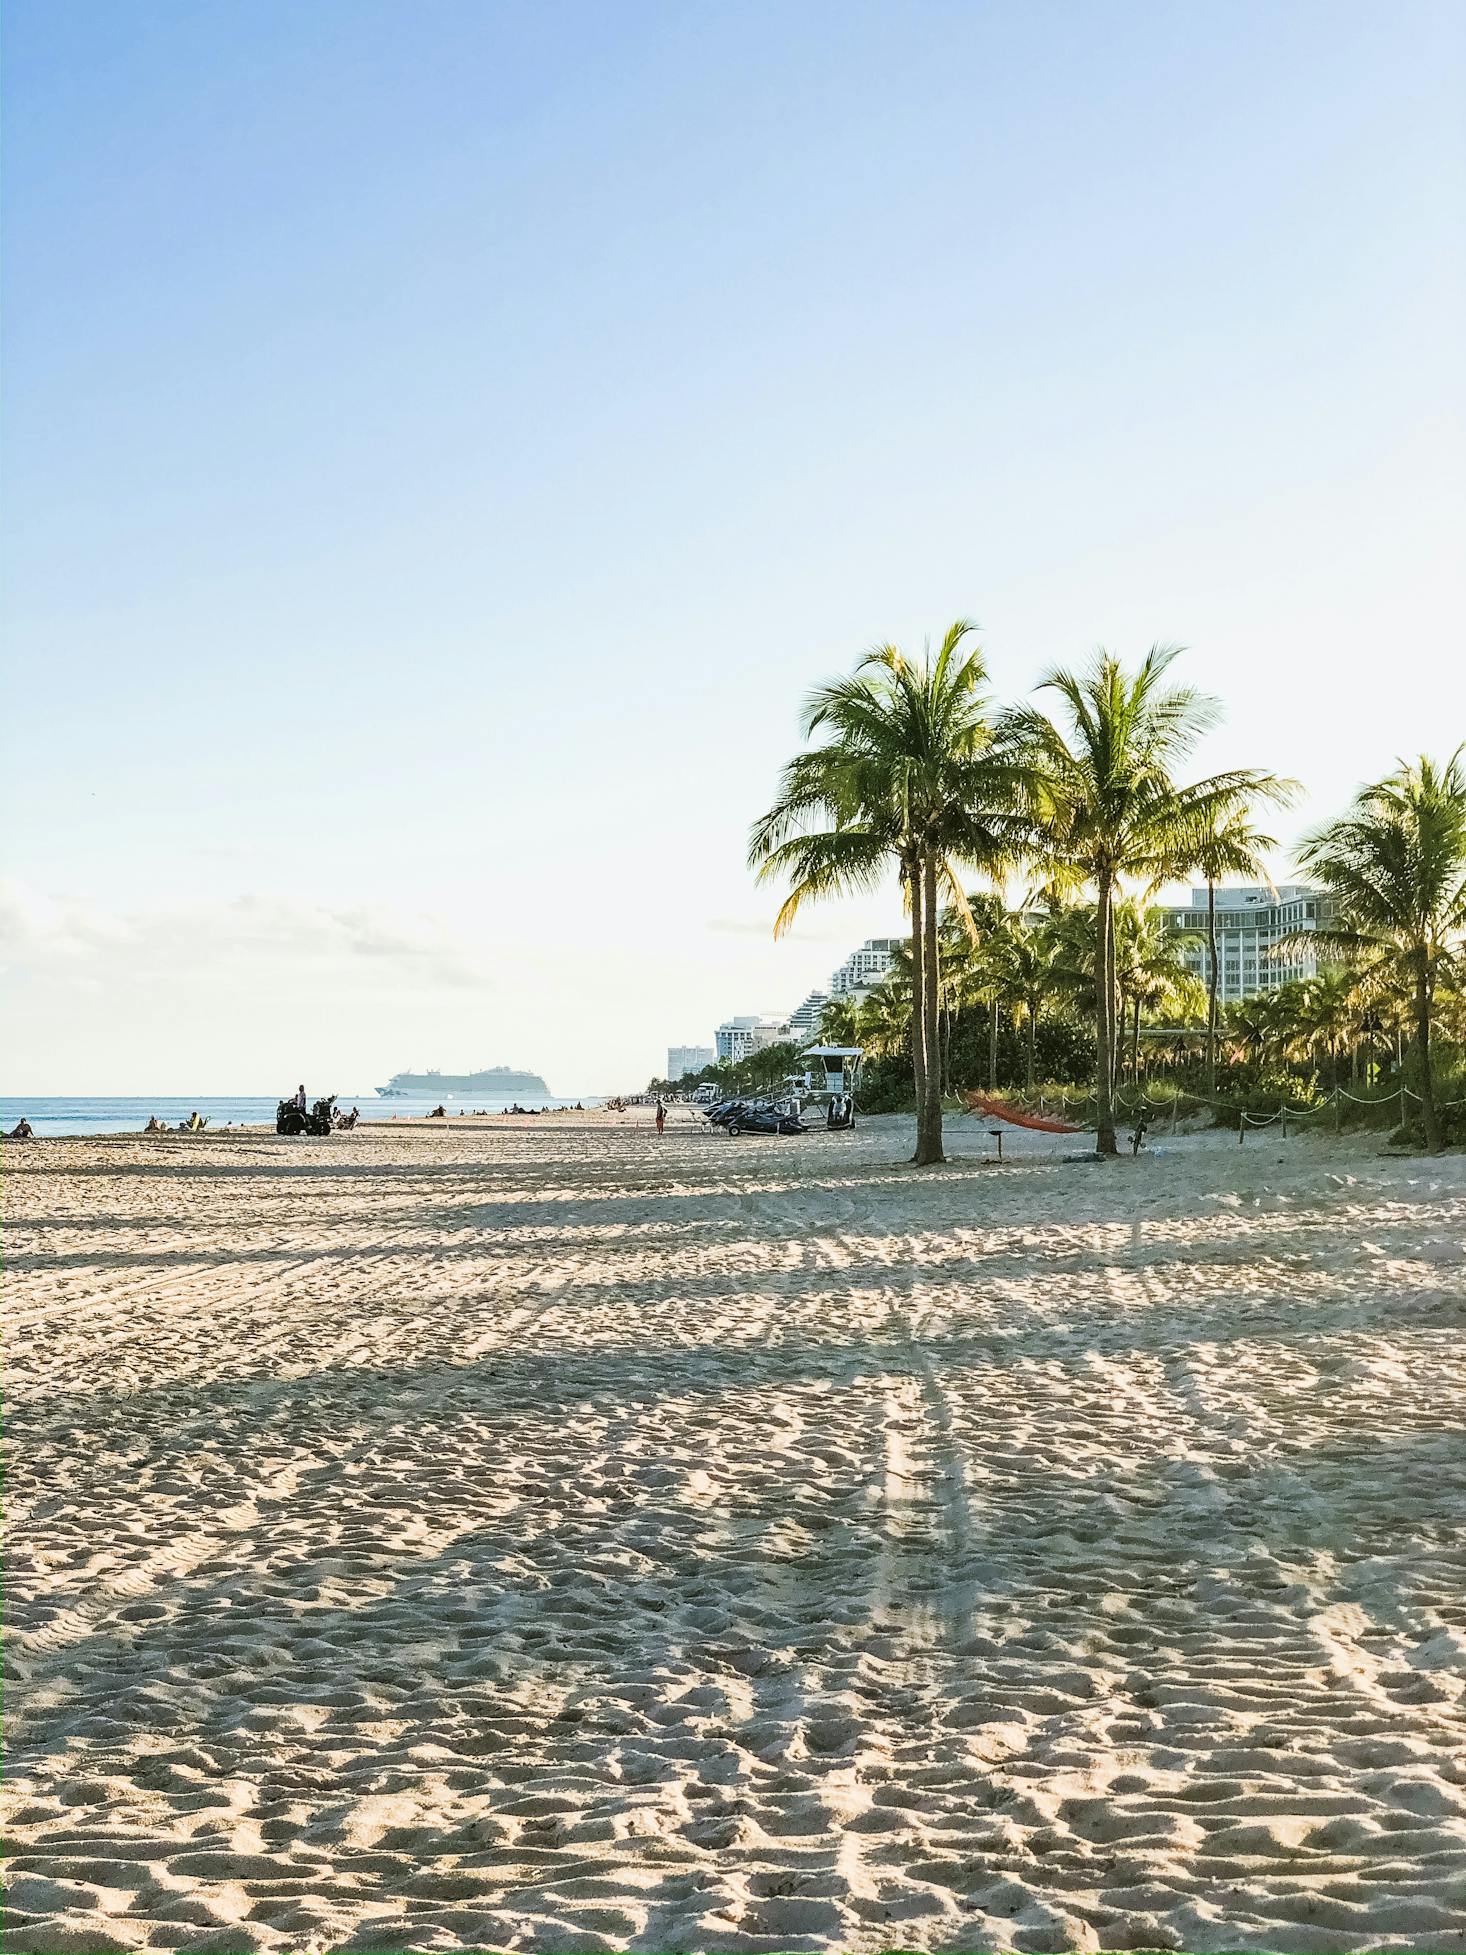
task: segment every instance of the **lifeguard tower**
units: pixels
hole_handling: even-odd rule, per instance
[[[855,1126],[855,1106],[863,1048],[818,1045],[804,1050],[800,1057],[812,1062],[822,1076],[822,1084],[813,1089],[826,1098],[826,1127],[833,1131]]]

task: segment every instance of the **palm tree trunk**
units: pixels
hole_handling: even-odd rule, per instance
[[[1034,1091],[1036,1080],[1036,1050],[1037,1007],[1034,1000],[1030,998],[1028,1002],[1027,1075],[1026,1079],[1027,1091],[1031,1098]]]
[[[942,1081],[939,1025],[940,969],[935,859],[928,854],[923,864],[922,927],[923,951],[923,1018],[926,1045],[924,1090],[919,1108],[916,1161],[921,1166],[943,1162],[942,1106],[941,1095]]]
[[[1433,1153],[1440,1151],[1442,1140],[1439,1116],[1435,1100],[1431,1043],[1431,991],[1430,976],[1425,959],[1422,955],[1417,962],[1415,999],[1416,1044],[1419,1060],[1421,1110],[1427,1150]]]
[[[1127,1015],[1127,1003],[1126,992],[1118,974],[1113,913],[1111,909],[1108,948],[1109,988],[1110,997],[1111,1087],[1112,1095],[1116,1094],[1121,1084],[1125,1052],[1125,1030]]]
[[[1112,1092],[1117,1091],[1123,1082],[1123,1074],[1126,1020],[1128,1015],[1128,1005],[1124,988],[1116,982],[1111,986]]]
[[[1114,1123],[1112,1083],[1113,1047],[1113,1005],[1111,915],[1112,892],[1110,875],[1106,869],[1098,876],[1095,977],[1097,1024],[1096,1051],[1097,1153],[1115,1156],[1118,1152]]]
[[[987,1085],[990,1094],[996,1092],[997,1082],[999,1014],[999,1001],[995,994],[989,1001],[988,1061]]]
[[[917,1151],[911,1159],[920,1161],[920,1131],[926,1084],[926,1033],[924,1003],[923,877],[920,862],[913,860],[908,864],[907,875],[911,912],[913,998],[912,1003],[911,1044],[918,1131]]]
[[[1131,1059],[1132,1080],[1138,1092],[1140,1083],[1139,1064],[1139,1045],[1141,1010],[1141,1000],[1137,993],[1133,1005],[1133,1029]]]
[[[1208,982],[1208,1003],[1206,1057],[1208,1095],[1214,1098],[1216,1091],[1216,1060],[1219,982],[1217,955],[1215,884],[1209,877],[1207,887]]]

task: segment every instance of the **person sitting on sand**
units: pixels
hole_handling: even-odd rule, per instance
[[[433,1109],[428,1117],[433,1118],[447,1118],[445,1105],[440,1104]]]
[[[22,1116],[15,1127],[8,1134],[7,1138],[19,1140],[29,1140],[34,1138],[34,1132],[28,1120]]]
[[[149,1119],[144,1129],[144,1134],[159,1134],[167,1131],[164,1123],[160,1122],[156,1115],[152,1115]]]

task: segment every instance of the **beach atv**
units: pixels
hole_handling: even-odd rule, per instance
[[[277,1106],[276,1135],[291,1137],[306,1135],[319,1137],[328,1135],[333,1131],[335,1096],[316,1100],[309,1112],[304,1111],[292,1100],[281,1100]]]

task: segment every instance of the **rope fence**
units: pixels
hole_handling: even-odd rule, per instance
[[[1297,1105],[1284,1101],[1270,1114],[1257,1115],[1240,1103],[1190,1093],[1155,1102],[1144,1096],[1128,1103],[1118,1094],[1111,1102],[1116,1115],[1129,1120],[1138,1114],[1169,1115],[1171,1132],[1175,1132],[1183,1096],[1195,1111],[1203,1108],[1235,1114],[1238,1119],[1239,1145],[1244,1142],[1247,1129],[1260,1130],[1279,1123],[1282,1137],[1286,1139],[1288,1118],[1304,1121],[1332,1109],[1337,1130],[1340,1102],[1385,1109],[1398,1099],[1398,1116],[1402,1125],[1407,1114],[1406,1100],[1423,1105],[1422,1095],[1402,1085],[1380,1098],[1355,1095],[1338,1086],[1316,1103]],[[1092,1092],[1077,1099],[1038,1095],[1039,1114],[1052,1110],[1070,1115],[1098,1105],[1098,1095]],[[1466,1105],[1466,1096],[1437,1105],[1438,1114]]]

